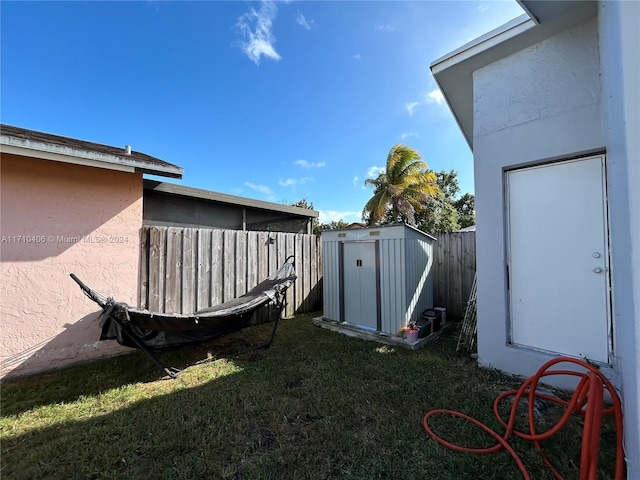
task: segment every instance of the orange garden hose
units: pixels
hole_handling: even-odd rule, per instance
[[[429,435],[444,446],[460,452],[489,453],[496,452],[504,448],[516,462],[525,480],[531,479],[522,461],[508,442],[509,437],[513,434],[521,438],[532,441],[542,456],[543,460],[554,476],[559,480],[564,480],[543,453],[540,442],[551,437],[564,427],[573,413],[584,415],[584,424],[581,447],[580,472],[579,480],[596,480],[602,415],[611,414],[615,415],[616,440],[615,480],[623,480],[625,476],[625,462],[622,444],[623,440],[622,407],[617,393],[609,381],[598,369],[583,361],[565,357],[561,357],[549,361],[542,366],[535,375],[526,380],[519,389],[502,393],[494,400],[493,409],[498,421],[507,429],[502,436],[479,421],[462,413],[450,410],[440,409],[430,411],[423,417],[423,427]],[[497,441],[496,445],[486,448],[470,448],[451,443],[436,435],[429,426],[429,418],[439,414],[447,414],[462,418],[472,423],[490,435]],[[580,377],[579,382],[571,399],[566,401],[553,396],[535,392],[540,378],[552,375],[568,375]],[[534,421],[534,398],[540,398],[565,406],[566,410],[560,419],[554,426],[544,433],[536,433]],[[516,413],[519,402],[525,394],[528,399],[528,411],[529,433],[515,430]],[[499,412],[500,401],[510,396],[514,396],[508,421],[504,421]],[[587,371],[581,372],[570,370],[548,370],[557,363],[572,363],[580,366]],[[612,408],[604,408],[604,396],[605,388],[609,393],[613,403]]]

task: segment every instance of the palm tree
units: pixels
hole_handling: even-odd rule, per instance
[[[388,153],[385,172],[379,174],[377,178],[365,180],[365,185],[374,187],[374,196],[366,203],[361,217],[370,225],[379,223],[386,218],[393,222],[402,221],[415,226],[415,214],[425,208],[430,199],[438,193],[438,188],[435,174],[429,170],[420,153],[402,144],[396,144]]]

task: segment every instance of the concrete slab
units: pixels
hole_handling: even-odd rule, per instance
[[[408,342],[405,338],[395,335],[365,329],[357,325],[346,322],[340,322],[322,317],[316,317],[311,320],[317,326],[349,336],[393,346],[399,346],[415,350],[420,348],[436,339],[443,333],[449,330],[454,325],[450,324],[445,325],[439,330],[429,335],[414,342]]]

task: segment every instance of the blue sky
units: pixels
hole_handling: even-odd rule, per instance
[[[184,167],[184,180],[167,180],[189,186],[278,203],[292,203],[305,198],[319,211],[323,224],[332,220],[359,221],[363,206],[373,193],[363,180],[375,177],[385,163],[387,153],[394,144],[403,143],[421,152],[431,170],[458,170],[462,193],[473,192],[472,155],[431,76],[429,64],[448,52],[523,13],[514,0],[474,1],[299,1],[255,2],[242,1],[34,2],[1,2],[1,123],[117,146],[131,145],[134,149]]]

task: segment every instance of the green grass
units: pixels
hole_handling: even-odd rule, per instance
[[[451,451],[431,439],[422,428],[422,416],[431,409],[448,408],[466,413],[503,432],[492,412],[493,399],[501,392],[521,385],[519,380],[477,367],[472,360],[455,354],[456,336],[454,332],[416,351],[355,339],[313,326],[310,314],[282,321],[271,350],[241,353],[270,335],[271,324],[253,327],[204,344],[163,352],[159,355],[170,365],[185,368],[177,380],[168,380],[139,352],[78,367],[2,383],[1,475],[3,479],[125,479],[148,478],[173,479],[513,479],[522,478],[513,460],[504,452],[485,456]],[[545,445],[545,451],[566,478],[578,478],[581,419],[577,419]],[[444,417],[434,419],[433,426],[449,440],[467,445],[488,446],[493,441],[464,422]],[[532,445],[516,439],[512,441],[534,479],[552,479]],[[613,467],[613,427],[607,421],[603,434],[601,478],[611,478]]]

